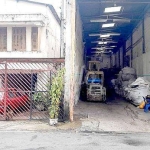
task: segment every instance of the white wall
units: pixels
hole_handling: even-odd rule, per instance
[[[131,45],[131,35],[126,42],[126,49],[130,47]]]
[[[83,61],[84,53],[83,37],[82,32],[82,22],[80,17],[79,10],[78,6],[77,5],[76,12],[76,29],[75,34],[76,38],[75,41],[76,39],[75,52],[75,77],[74,75],[75,79],[75,103],[76,105],[79,99],[80,91],[80,79],[82,75],[83,72],[82,71],[84,63]]]
[[[121,68],[119,67],[123,68],[124,63],[123,65],[124,62],[123,61],[123,56],[124,58],[123,53],[123,47],[120,47],[117,52],[112,54],[111,59],[111,63],[113,64],[110,64],[111,67],[116,66],[117,68]]]
[[[149,13],[146,13],[145,16],[144,21],[144,25],[145,45],[145,53],[143,53],[143,46],[142,27],[142,23],[141,21],[135,29],[132,35],[133,41],[133,54],[132,67],[135,68],[138,76],[142,76],[149,80],[150,82],[150,17]],[[130,55],[131,57],[131,51],[130,49],[127,53],[126,51],[126,55]],[[126,42],[126,46],[129,45],[129,38]],[[134,44],[135,43],[137,44]]]
[[[110,63],[111,59],[110,61],[110,55],[102,54],[102,62],[100,64],[100,68],[110,68],[111,67]]]
[[[44,15],[47,19],[46,20],[46,24],[44,27],[42,26],[39,27],[40,35],[39,42],[40,42],[38,51],[36,53],[34,50],[34,52],[30,50],[31,45],[28,44],[32,44],[31,43],[28,38],[26,39],[27,43],[27,47],[26,45],[27,50],[23,52],[17,52],[11,51],[11,44],[9,45],[8,50],[10,52],[0,52],[0,58],[59,58],[60,56],[60,27],[59,23],[58,23],[50,10],[47,6],[43,5],[30,3],[21,1],[17,2],[16,0],[1,0],[0,3],[0,14],[40,14]],[[9,36],[8,39],[8,43],[10,43],[11,39],[11,30],[8,30],[7,36],[8,35]],[[28,28],[27,29],[32,27],[34,25],[30,25],[26,26],[24,22],[24,26]],[[7,25],[8,28],[19,25],[12,25]],[[28,34],[27,36],[29,37],[29,32],[26,33]]]
[[[131,49],[130,49],[126,52],[126,56],[129,56],[130,62],[129,67],[131,67]]]

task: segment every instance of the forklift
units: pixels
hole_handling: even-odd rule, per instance
[[[89,61],[89,65],[88,70],[85,77],[86,88],[86,93],[87,101],[101,101],[105,102],[106,100],[106,88],[104,86],[104,75],[103,71],[99,71],[100,69],[100,62],[98,61]]]

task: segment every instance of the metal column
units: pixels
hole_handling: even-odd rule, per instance
[[[143,43],[143,53],[145,53],[145,27],[144,20],[145,16],[142,21],[142,31]]]
[[[124,41],[123,44],[123,67],[125,67],[125,62],[126,50],[126,41]]]
[[[133,36],[132,38],[133,32],[131,35],[131,68],[132,66],[133,54]]]

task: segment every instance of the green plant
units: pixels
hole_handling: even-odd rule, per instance
[[[49,91],[49,98],[47,98],[51,100],[51,104],[48,109],[49,111],[49,115],[51,119],[53,119],[58,118],[59,112],[60,101],[64,85],[64,74],[65,70],[64,68],[60,70],[59,70],[55,77],[53,77],[51,86],[49,87],[51,87]]]
[[[35,93],[34,93],[33,97],[33,101],[37,104],[41,103],[46,101],[46,97],[43,92],[37,92]]]

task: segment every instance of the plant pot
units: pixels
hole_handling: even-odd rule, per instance
[[[49,119],[49,124],[52,126],[57,124],[58,122],[58,118],[54,119]]]

